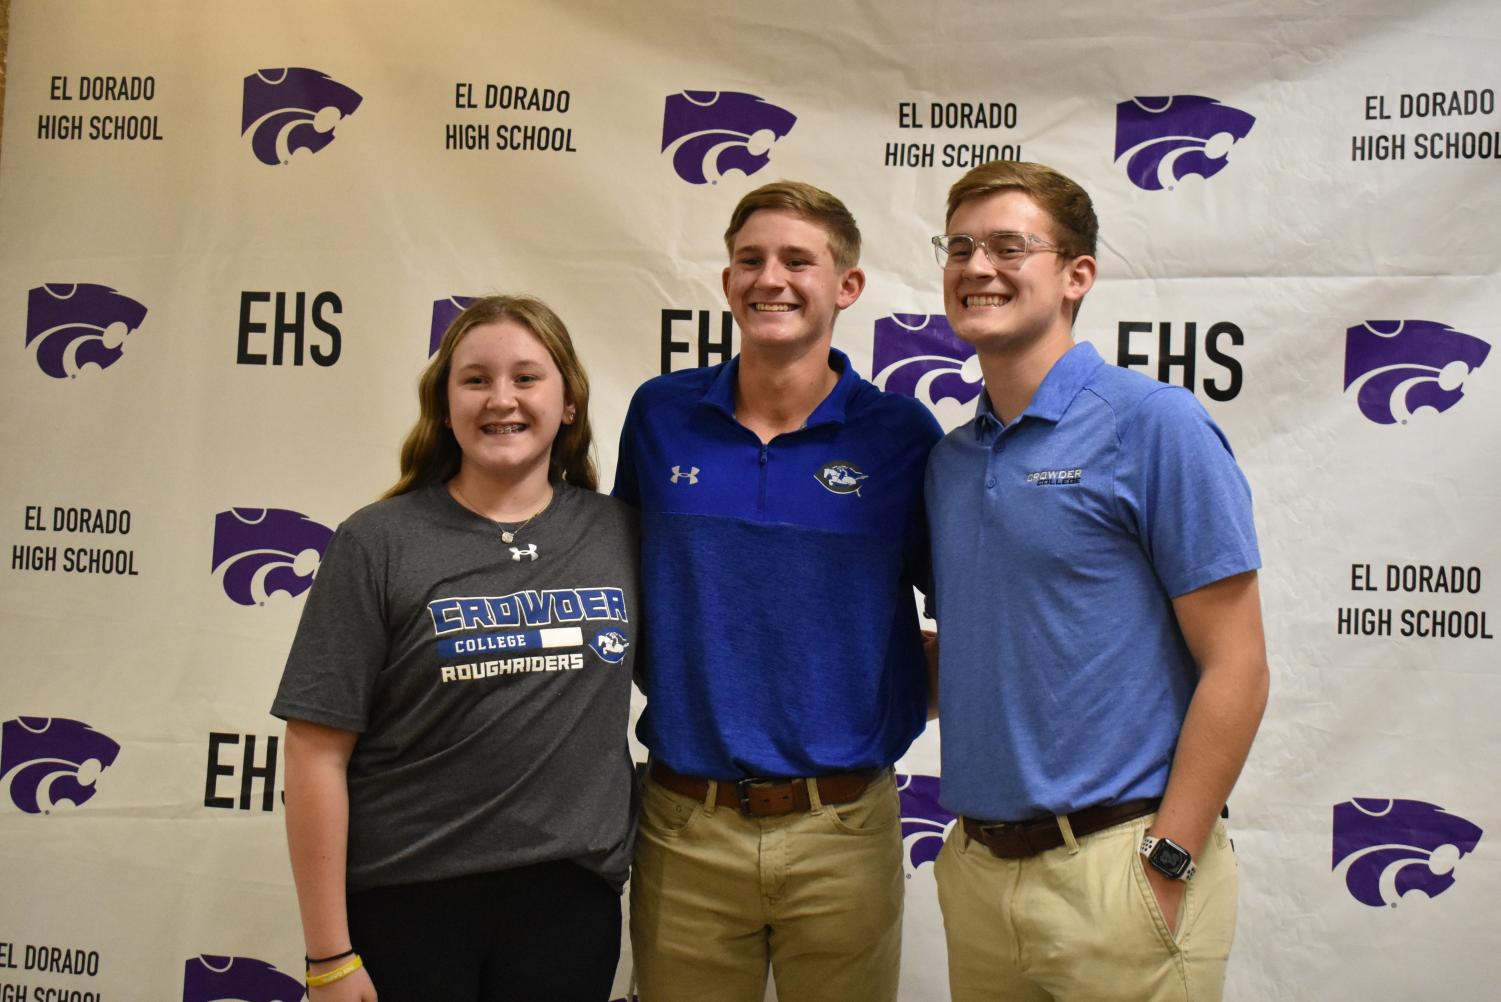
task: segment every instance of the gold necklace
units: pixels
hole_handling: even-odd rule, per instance
[[[474,513],[496,525],[500,530],[500,535],[503,542],[508,544],[514,542],[518,534],[524,529],[550,505],[554,493],[550,486],[548,496],[544,504],[513,529],[507,529],[503,523],[486,515],[464,495],[453,481],[449,481],[448,485],[454,495],[463,505]]]

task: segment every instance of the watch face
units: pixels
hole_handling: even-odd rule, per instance
[[[1190,861],[1190,855],[1175,844],[1168,840],[1162,839],[1154,846],[1150,859],[1153,865],[1169,876],[1178,877],[1185,871]]]

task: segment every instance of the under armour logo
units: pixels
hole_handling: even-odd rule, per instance
[[[699,468],[695,466],[688,471],[681,470],[680,466],[674,465],[672,469],[671,483],[677,484],[681,478],[686,478],[690,485],[697,484],[698,478]]]
[[[525,558],[535,561],[538,556],[537,545],[534,542],[525,549],[514,547],[509,548],[512,555],[512,560],[518,562]]]

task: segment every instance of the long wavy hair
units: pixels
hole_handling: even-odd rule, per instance
[[[592,439],[588,413],[589,383],[570,336],[561,319],[543,302],[531,296],[490,296],[479,299],[458,315],[446,330],[438,348],[417,383],[420,414],[400,450],[400,478],[381,497],[390,498],[451,479],[460,469],[462,454],[452,430],[444,423],[449,415],[448,383],[453,355],[460,340],[475,326],[506,321],[516,322],[532,332],[547,349],[562,376],[565,402],[574,405],[574,421],[561,427],[550,449],[549,479],[562,480],[589,490],[598,490],[598,474],[591,455]]]

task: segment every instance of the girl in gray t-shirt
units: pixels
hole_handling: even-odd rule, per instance
[[[630,508],[595,492],[586,378],[561,320],[535,298],[492,297],[477,301],[457,316],[419,382],[421,415],[401,450],[401,477],[383,499],[353,514],[334,534],[310,592],[272,711],[287,721],[286,808],[289,845],[306,943],[310,1002],[404,1002],[500,999],[608,1000],[619,950],[620,890],[628,872],[632,833],[631,765],[625,739],[637,622],[637,528]]]

